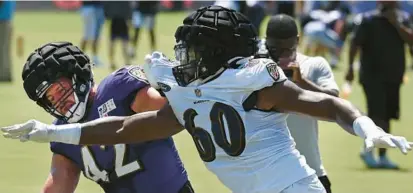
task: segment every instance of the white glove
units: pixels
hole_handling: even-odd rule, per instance
[[[407,152],[411,150],[412,143],[407,141],[405,137],[398,136],[394,136],[383,131],[380,127],[376,126],[374,122],[367,116],[361,116],[356,118],[353,123],[353,127],[355,134],[359,136],[364,139],[364,145],[365,151],[370,151],[374,148],[398,148],[403,154],[407,154]]]
[[[153,63],[157,60],[168,60],[168,59],[163,53],[156,51],[151,54],[147,54],[145,57],[144,63],[143,66],[144,72],[147,78],[147,79],[151,86],[152,87],[156,89],[160,89],[160,86],[159,86],[155,77],[152,73],[152,66],[154,65]]]
[[[406,138],[401,136],[394,136],[390,134],[383,132],[381,134],[371,137],[367,137],[364,142],[365,146],[365,151],[371,151],[375,148],[398,148],[403,154],[407,154],[412,148],[411,147],[413,143],[409,142],[408,142]]]
[[[1,130],[3,132],[3,136],[6,138],[15,139],[20,139],[21,142],[31,141],[43,143],[48,142],[50,142],[50,134],[53,129],[51,129],[56,127],[52,125],[47,125],[43,123],[36,120],[30,120],[26,122],[27,123],[12,125],[13,126],[2,127]]]
[[[160,89],[159,85],[157,83],[156,78],[152,75],[151,70],[152,61],[151,59],[151,55],[146,55],[145,57],[145,61],[143,65],[144,72],[147,78],[147,79],[151,86],[152,87],[156,89]]]
[[[50,142],[58,142],[70,144],[79,144],[81,135],[81,124],[78,123],[61,125],[51,125],[45,124],[36,120],[30,120],[25,123],[1,128],[4,137],[12,139],[20,139],[21,142],[32,141],[41,143]]]

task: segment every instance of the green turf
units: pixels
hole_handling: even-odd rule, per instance
[[[389,151],[392,159],[401,165],[403,171],[373,171],[365,169],[358,157],[361,142],[359,138],[348,135],[333,123],[321,123],[320,144],[324,162],[332,182],[334,193],[400,193],[413,192],[412,177],[413,159],[412,155],[404,156],[394,150]],[[48,173],[51,154],[47,144],[23,143],[16,141],[6,140],[0,137],[0,193],[26,193],[39,192]],[[63,40],[78,43],[82,33],[82,28],[80,15],[72,13],[58,12],[60,13],[17,13],[14,22],[14,42],[17,35],[22,35],[25,40],[25,55],[29,54],[33,49],[42,44],[50,41]],[[49,123],[53,119],[28,99],[23,90],[20,78],[21,67],[26,59],[15,56],[15,47],[13,47],[13,64],[15,81],[11,84],[0,83],[0,126],[8,125],[22,122],[28,119],[35,118]],[[197,154],[192,141],[186,132],[182,132],[175,138],[181,156],[189,173],[191,181],[197,193],[206,193],[215,192],[224,193],[230,191],[218,182],[217,178],[207,171]],[[176,26],[180,24],[184,14],[180,13],[159,14],[157,22],[158,50],[162,51],[172,58],[174,41],[173,36]],[[413,132],[411,126],[412,110],[410,109],[413,104],[407,99],[413,95],[411,82],[402,87],[402,114],[401,121],[393,123],[394,133],[404,135],[413,140]],[[76,192],[81,193],[101,192],[98,186],[82,177],[81,182]],[[362,109],[364,109],[364,98],[358,85],[349,99]],[[149,42],[145,39],[149,36],[144,33],[139,49],[138,62],[143,61],[144,53],[149,52]],[[100,51],[103,60],[107,61],[106,55],[107,51],[108,29],[106,24],[102,37]],[[110,72],[108,68],[101,68],[94,70],[98,81]],[[340,84],[343,77],[342,70],[336,70],[336,79]],[[123,62],[119,49],[117,55],[118,65]],[[339,67],[343,69],[343,64]]]

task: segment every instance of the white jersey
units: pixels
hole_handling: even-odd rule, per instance
[[[311,117],[303,115],[299,115],[291,114],[287,119],[288,126],[293,137],[301,154],[304,155],[309,166],[315,170],[318,176],[323,176],[327,174],[322,164],[318,143],[318,124],[317,120]],[[321,87],[338,91],[338,87],[334,79],[334,76],[330,67],[328,63],[324,58],[320,57],[311,57],[298,53],[297,56],[297,62],[300,67],[301,73],[303,77]]]
[[[322,10],[313,10],[315,11],[311,11],[310,15],[314,20],[310,22],[309,22],[304,26],[303,33],[307,35],[315,32],[324,31],[328,29],[329,29],[328,24],[339,19],[343,17],[343,14],[339,11],[335,10],[327,12]]]
[[[185,87],[179,87],[171,70],[175,64],[167,59],[152,59],[149,72],[152,80],[156,80],[158,85],[164,92],[179,122],[184,125],[193,138],[201,157],[209,170],[213,172],[223,184],[236,193],[278,193],[294,183],[315,173],[306,163],[304,158],[295,148],[295,144],[286,125],[286,114],[274,112],[267,112],[255,109],[247,110],[243,107],[245,101],[256,91],[261,89],[286,80],[284,73],[269,59],[255,59],[245,58],[239,61],[243,65],[238,69],[228,69],[204,83],[194,82]]]

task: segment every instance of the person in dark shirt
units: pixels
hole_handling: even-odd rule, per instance
[[[129,30],[128,21],[131,17],[132,12],[130,2],[126,1],[109,1],[104,3],[105,13],[107,18],[111,20],[110,32],[109,53],[109,59],[111,70],[117,69],[114,58],[115,54],[115,40],[121,40],[122,44],[122,54],[126,65],[130,65],[130,62],[128,54],[129,42]]]
[[[399,107],[399,93],[405,70],[405,44],[413,45],[413,38],[412,25],[408,14],[398,9],[398,4],[394,1],[381,1],[377,3],[377,9],[357,16],[354,21],[355,23],[355,30],[351,42],[349,56],[349,68],[345,78],[347,81],[352,82],[354,78],[353,64],[357,51],[361,50],[360,61],[359,81],[363,88],[366,97],[368,112],[368,116],[372,118],[377,125],[387,132],[390,132],[390,119],[399,119],[400,114]],[[397,165],[389,160],[386,153],[386,149],[379,149],[379,160],[374,159],[373,152],[362,152],[361,157],[367,166],[371,168],[377,168],[398,169]]]
[[[132,46],[130,50],[129,51],[129,57],[134,58],[136,54],[136,49],[138,44],[139,36],[142,27],[145,25],[149,32],[151,50],[154,51],[156,48],[155,24],[155,21],[158,10],[159,2],[157,1],[137,1],[139,2],[135,2],[135,6],[132,17],[132,20],[135,31],[132,41]]]
[[[295,15],[295,7],[297,3],[298,2],[290,1],[277,1],[276,4],[276,11],[274,11],[278,14],[285,14],[294,17]]]
[[[103,5],[101,1],[83,1],[82,4],[81,13],[83,18],[84,26],[84,34],[81,41],[80,46],[82,50],[86,50],[89,44],[92,48],[92,58],[94,62],[98,66],[102,64],[98,56],[98,46],[100,34],[105,19],[104,16],[104,12]]]
[[[261,24],[264,19],[266,15],[265,11],[265,7],[266,7],[268,3],[263,1],[246,1],[245,3],[245,7],[242,7],[244,12],[244,13],[256,28],[259,36],[261,32],[260,28]],[[241,8],[241,6],[243,4],[239,4]]]

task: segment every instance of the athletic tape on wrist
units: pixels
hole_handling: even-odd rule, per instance
[[[50,131],[50,138],[52,141],[64,143],[69,144],[75,144],[75,145],[79,144],[81,133],[81,124],[77,123],[74,124],[58,125],[51,128]]]
[[[379,132],[381,131],[379,130],[378,130],[376,125],[369,117],[365,116],[361,116],[361,117],[356,118],[353,123],[353,129],[356,135],[357,135],[363,138],[367,138],[367,137]]]

